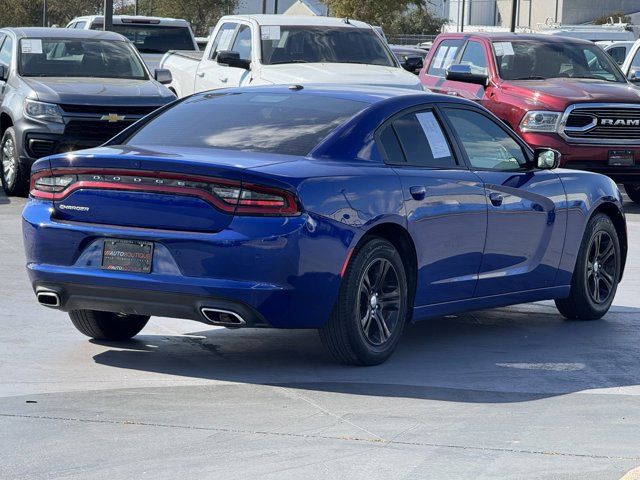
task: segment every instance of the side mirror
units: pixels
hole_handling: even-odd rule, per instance
[[[155,69],[154,74],[154,76],[155,80],[162,84],[168,84],[172,82],[172,75],[169,69]]]
[[[628,76],[628,80],[631,82],[637,83],[640,82],[640,72],[638,71],[639,70],[631,69]]]
[[[476,84],[484,86],[488,86],[488,77],[487,73],[473,73],[471,65],[457,64],[451,64],[446,71],[446,80],[457,81]]]
[[[547,148],[539,148],[534,150],[534,158],[535,166],[540,169],[547,170],[554,169],[558,167],[560,162],[561,153],[556,150]]]
[[[9,70],[7,66],[3,65],[0,65],[0,80],[2,81],[6,81],[8,77]]]
[[[404,61],[401,64],[404,69],[412,73],[416,73],[416,71],[421,69],[423,65],[423,59],[417,56],[411,57],[406,57]]]
[[[238,52],[230,51],[222,51],[217,54],[216,60],[218,64],[225,65],[236,68],[241,68],[249,71],[251,62],[249,60],[241,59]]]

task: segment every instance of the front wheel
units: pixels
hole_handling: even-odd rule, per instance
[[[13,127],[9,127],[5,131],[0,141],[1,177],[2,185],[7,195],[12,196],[24,196],[28,193],[29,179],[29,174],[28,170],[20,161],[20,157],[19,148],[15,132]]]
[[[406,273],[402,260],[398,252],[390,242],[381,238],[372,238],[355,252],[345,273],[337,300],[330,318],[320,331],[321,340],[336,360],[342,363],[354,365],[374,365],[382,363],[393,353],[401,336],[407,316],[408,302]]]
[[[627,194],[632,201],[636,203],[640,203],[640,184],[624,184],[625,190]]]
[[[76,329],[85,335],[94,339],[101,340],[111,340],[113,341],[130,339],[139,333],[146,325],[150,317],[141,315],[127,315],[108,312],[89,310],[73,310],[69,312],[69,316]]]
[[[569,298],[554,301],[561,314],[568,319],[585,320],[594,320],[599,319],[607,313],[613,301],[620,276],[621,263],[620,246],[616,230],[610,218],[603,214],[597,214],[588,223],[578,254],[576,265],[574,270]]]

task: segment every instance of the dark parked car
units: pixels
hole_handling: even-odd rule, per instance
[[[229,89],[195,94],[146,117],[103,147],[41,160],[34,164],[30,199],[23,212],[27,270],[40,304],[68,311],[75,326],[84,334],[99,339],[125,339],[136,335],[153,315],[178,317],[231,327],[319,328],[326,347],[342,362],[368,365],[383,362],[395,349],[406,322],[468,310],[554,298],[562,316],[586,320],[600,318],[609,310],[625,265],[627,237],[620,193],[611,178],[588,172],[557,170],[558,152],[545,149],[534,151],[487,110],[467,100],[394,88],[296,85]]]
[[[424,49],[416,47],[403,45],[396,45],[390,44],[389,47],[396,56],[404,69],[413,73],[418,74],[422,68],[424,59],[428,53],[428,49]]]
[[[156,71],[158,81],[152,78],[130,41],[116,33],[52,28],[0,28],[0,145],[2,186],[9,195],[25,194],[28,190],[30,168],[35,159],[55,153],[98,146],[153,110],[175,99],[174,95],[160,83],[171,81],[169,72]]]

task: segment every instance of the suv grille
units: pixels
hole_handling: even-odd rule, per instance
[[[65,128],[65,136],[80,138],[85,141],[98,142],[95,144],[103,143],[116,135],[133,123],[134,120],[111,123],[104,121],[93,121],[73,120],[68,122]]]
[[[588,143],[618,143],[622,141],[626,141],[637,144],[640,139],[640,105],[637,107],[626,105],[618,107],[614,104],[605,106],[582,106],[574,107],[565,118],[564,133],[567,137],[578,141],[583,140]]]
[[[67,113],[97,115],[107,115],[113,113],[121,115],[128,115],[145,116],[160,107],[158,106],[105,106],[99,105],[95,106],[89,105],[81,105],[61,104],[60,107]]]

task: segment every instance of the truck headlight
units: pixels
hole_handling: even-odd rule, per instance
[[[559,122],[562,114],[561,112],[543,111],[530,111],[525,114],[520,124],[520,130],[523,132],[553,132],[557,131]]]
[[[62,116],[62,110],[58,105],[49,103],[42,102],[30,99],[26,99],[24,102],[24,113],[27,117],[39,120],[60,123],[64,123]]]

